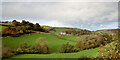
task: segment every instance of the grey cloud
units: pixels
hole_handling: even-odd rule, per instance
[[[120,0],[2,0],[2,2],[118,2]]]
[[[58,2],[54,3],[56,2],[38,2],[40,3],[36,2],[26,2],[18,3],[20,2],[15,2],[7,3],[9,2],[4,2],[2,7],[3,9],[3,16],[2,14],[3,20],[16,19],[14,18],[19,19],[27,19],[41,21],[39,22],[46,25],[57,26],[66,26],[73,27],[84,28],[91,29],[93,28],[98,29],[103,28],[100,26],[104,25],[107,29],[108,24],[110,24],[114,22],[117,22],[118,18],[117,19],[118,15],[118,10],[117,12],[118,8],[118,7],[117,3],[114,2],[113,4],[112,2],[106,3],[108,2],[104,3],[89,3],[83,2],[85,3],[75,2],[61,2],[63,3]],[[113,28],[115,27],[114,25]]]

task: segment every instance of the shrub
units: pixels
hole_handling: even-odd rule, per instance
[[[19,34],[23,35],[21,34],[24,34],[22,29],[21,31],[20,29]]]
[[[14,52],[19,54],[24,53],[28,53],[29,54],[30,53],[35,54],[33,53],[38,54],[48,54],[49,52],[47,40],[46,42],[45,39],[41,37],[42,38],[37,39],[35,44],[30,46],[26,43],[25,42],[20,44],[20,48],[16,49],[14,49]]]
[[[80,41],[82,40],[78,41],[78,43],[76,45],[77,48],[81,48],[79,49],[82,50],[92,48],[98,47],[99,45],[103,43],[103,39],[104,40],[102,36],[97,35],[93,34],[89,35],[84,36],[84,41]]]
[[[80,49],[81,50],[85,49],[86,48],[84,44],[85,44],[85,42],[80,40],[79,42],[78,40],[78,44],[77,42],[76,47]]]
[[[112,40],[112,35],[110,34],[102,34],[102,36],[104,39],[103,43],[106,44],[111,42]]]
[[[66,44],[64,44],[60,47],[59,52],[62,53],[67,53],[78,52],[78,50],[73,46],[68,43]]]
[[[31,50],[36,50],[37,54],[38,53],[46,54],[49,53],[48,45],[47,41],[43,40],[45,39],[41,37],[42,38],[37,39],[35,45],[34,44],[31,48]]]
[[[2,36],[6,36],[11,35],[9,32],[3,31],[2,32]]]
[[[88,35],[84,36],[84,41],[79,41],[76,45],[77,48],[80,48],[80,50],[86,49],[93,48],[100,46],[102,43],[104,45],[111,42],[112,40],[112,35],[108,34],[90,34],[92,35]]]
[[[98,58],[111,58],[109,59],[113,58],[111,59],[116,58],[120,58],[120,49],[118,48],[120,45],[119,41],[115,41],[115,42],[110,43],[112,44],[107,44],[107,46],[100,46],[99,49],[98,54]]]
[[[24,42],[25,43],[21,43],[20,46],[20,48],[25,49],[25,48],[29,48],[28,44]]]
[[[2,50],[2,58],[8,58],[14,55],[11,51],[11,49],[7,47],[3,47]]]

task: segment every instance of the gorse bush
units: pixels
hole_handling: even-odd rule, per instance
[[[116,58],[120,59],[120,44],[118,36],[118,33],[116,33],[111,36],[115,38],[112,39],[114,40],[112,43],[108,44],[105,46],[100,46],[99,49],[98,54],[98,58],[104,58],[102,59],[106,58],[113,59],[118,59]]]
[[[111,43],[112,44],[107,44],[107,46],[100,46],[99,49],[98,54],[98,58],[110,58],[111,59],[120,58],[120,49],[119,48],[120,44],[118,40]]]
[[[59,52],[62,53],[68,53],[76,52],[80,51],[73,46],[68,43],[66,44],[64,44],[60,47]]]
[[[104,45],[111,42],[112,40],[112,35],[106,34],[90,34],[92,35],[88,35],[84,36],[84,40],[83,38],[84,41],[81,41],[81,40],[77,42],[76,47],[79,48],[81,49],[79,50],[83,50],[92,48],[99,47],[102,43]]]
[[[98,36],[99,35],[95,35],[91,34],[93,35],[88,35],[84,37],[84,41],[80,41],[82,40],[78,41],[78,43],[76,45],[77,48],[81,48],[79,49],[82,50],[92,48],[98,47],[102,42],[103,40],[103,38]]]

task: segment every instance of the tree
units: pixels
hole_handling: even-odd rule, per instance
[[[12,23],[17,22],[16,20],[13,20]]]
[[[30,23],[24,20],[23,19],[21,24],[23,25],[27,25],[25,24]]]
[[[38,31],[40,31],[40,26],[37,22],[34,26],[34,29]]]
[[[15,20],[13,20],[12,23],[16,26],[21,26],[20,22],[19,22]]]

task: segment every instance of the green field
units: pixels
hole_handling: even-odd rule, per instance
[[[59,51],[58,50],[61,45],[68,42],[74,46],[75,44],[76,46],[76,42],[67,41],[66,39],[66,41],[64,40],[59,39],[55,36],[52,35],[48,33],[34,33],[36,34],[26,35],[27,36],[13,37],[3,38],[2,41],[3,45],[4,45],[10,48],[18,48],[20,43],[26,42],[27,43],[30,45],[34,44],[37,38],[38,39],[40,37],[44,37],[46,41],[47,39],[48,43],[48,44],[50,51],[52,54],[21,54],[10,58],[77,58],[85,56],[94,57],[96,57],[98,49],[98,48],[86,50],[75,53],[62,53],[64,54],[58,53]],[[70,38],[74,38],[78,39],[79,38],[73,37]],[[64,38],[66,37],[70,37],[68,36],[64,36]]]
[[[103,33],[112,34],[110,32],[100,31],[95,32],[98,33]]]
[[[34,33],[36,34],[26,35],[27,36],[13,37],[3,38],[2,41],[3,45],[4,45],[11,48],[18,48],[20,43],[26,42],[27,43],[30,45],[34,44],[36,40],[37,39],[41,37],[42,37],[46,38],[44,39],[47,40],[49,48],[50,48],[50,52],[53,53],[59,52],[58,51],[59,47],[63,44],[67,43],[68,42],[73,45],[77,44],[76,43],[76,42],[67,41],[66,39],[66,41],[61,39],[59,39],[55,36],[52,35],[48,33],[42,33],[38,34],[40,33]]]
[[[92,58],[97,56],[98,48],[94,48],[96,49],[92,49],[81,51],[82,52],[72,53],[64,53],[50,54],[21,54],[10,58],[79,58],[84,56],[88,56],[88,57]]]
[[[62,27],[54,27],[56,31],[57,32],[52,31],[50,32],[57,34],[58,34],[63,31],[68,30],[72,30],[70,29],[75,30],[79,31],[83,29],[72,28]]]
[[[84,40],[80,37],[76,36],[64,35],[59,35],[59,37],[69,40],[75,41]]]
[[[56,32],[52,31],[50,32],[57,34],[58,34],[63,31],[68,30],[70,29],[67,29],[63,28],[65,29],[56,28],[56,30],[55,28]]]
[[[12,25],[14,24],[6,23],[0,23],[0,24],[5,25]]]
[[[61,45],[66,43],[69,42],[69,44],[73,45],[74,46],[75,46],[77,42],[77,41],[82,40],[83,40],[81,37],[75,36],[61,35],[55,36],[50,33],[45,33],[41,32],[39,33],[29,34],[24,36],[16,37],[12,37],[2,38],[2,43],[3,45],[8,47],[14,49],[18,48],[20,44],[25,42],[29,45],[31,45],[35,44],[36,40],[37,39],[41,37],[46,38],[44,39],[48,42],[48,46],[51,54],[22,54],[15,56],[9,58],[9,59],[14,58],[55,58],[57,59],[55,60],[59,60],[57,58],[61,58],[63,59],[59,59],[61,60],[64,59],[62,60],[67,60],[63,58],[67,58],[80,58],[85,57],[87,56],[91,58],[96,57],[97,57],[98,48],[91,49],[85,50],[79,52],[73,53],[59,53],[59,49]],[[55,28],[56,30],[56,32],[52,31],[51,32],[55,34],[57,34],[61,32],[62,31],[66,30],[70,30],[72,28],[68,28],[62,27],[64,28]],[[66,39],[67,40],[64,40],[57,37],[59,37]],[[68,41],[71,40],[76,41],[76,42]],[[80,30],[82,29],[78,29],[74,28],[76,30]],[[98,32],[96,33],[100,33],[102,32]],[[5,28],[4,26],[1,27]],[[69,60],[71,59],[67,59]]]

